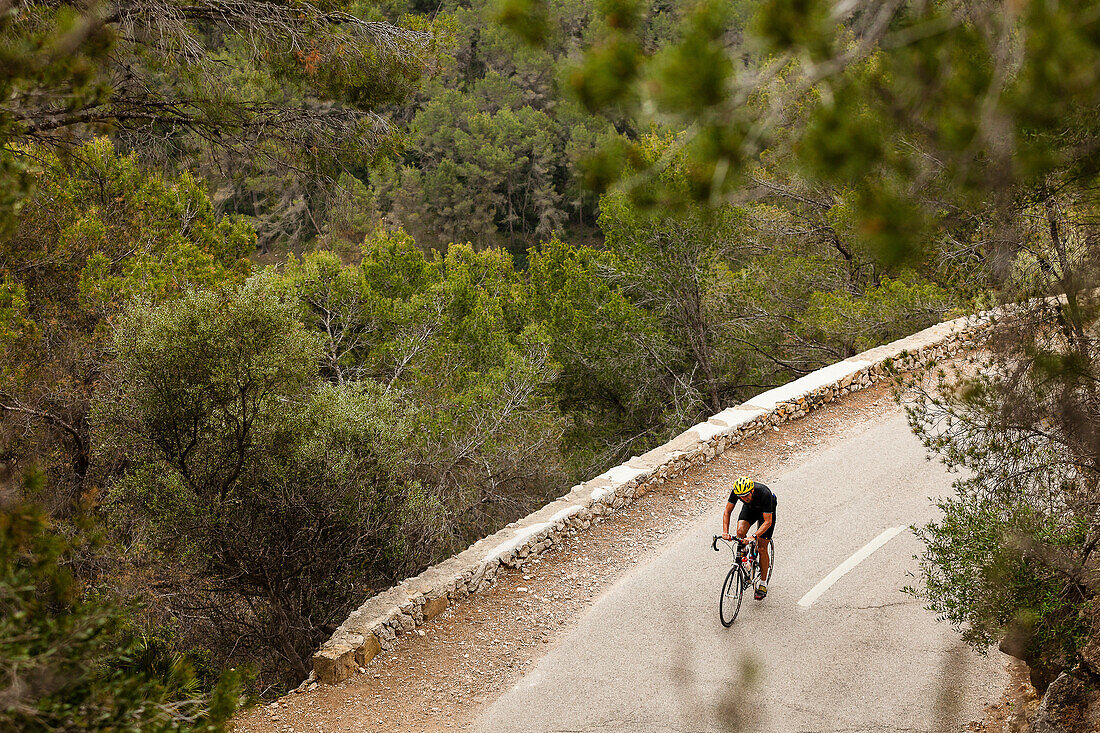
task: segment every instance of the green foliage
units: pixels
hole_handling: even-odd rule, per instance
[[[371,115],[377,107],[400,102],[415,90],[432,52],[431,27],[421,18],[406,17],[403,28],[366,15],[372,13],[359,2],[239,3],[213,6],[178,3],[129,6],[114,13],[97,14],[74,2],[51,5],[18,2],[4,13],[4,60],[13,66],[4,79],[14,94],[4,96],[3,112],[10,135],[55,142],[79,125],[111,125],[128,137],[151,122],[169,129],[168,144],[179,150],[201,142],[214,145],[213,150],[263,151],[289,162],[311,162],[322,167],[338,155],[352,161],[377,149],[381,136]],[[55,107],[43,100],[60,96],[66,103]],[[284,95],[264,94],[274,88],[282,88]],[[151,141],[133,136],[144,148]]]
[[[0,10],[0,216],[0,233],[7,228],[33,182],[34,156],[21,149],[29,143],[60,152],[96,134],[106,134],[155,169],[196,172],[216,191],[221,210],[250,215],[265,247],[282,238],[297,246],[321,232],[326,212],[342,193],[332,181],[394,152],[400,136],[381,114],[414,94],[432,62],[445,29],[423,16],[381,17],[376,3],[340,2],[129,3],[104,9],[77,2],[43,3],[15,0]]]
[[[134,304],[116,329],[113,364],[106,387],[97,396],[98,451],[128,457],[112,490],[112,504],[131,512],[155,529],[156,546],[187,569],[179,591],[215,634],[240,640],[239,653],[252,652],[270,674],[290,670],[300,679],[307,674],[310,655],[322,639],[322,625],[339,622],[356,598],[364,577],[388,576],[405,568],[434,509],[416,486],[400,478],[408,428],[382,389],[368,382],[340,385],[325,384],[317,371],[322,339],[299,322],[298,307],[273,275],[262,273],[239,287],[216,292],[195,292],[155,307]],[[209,578],[196,587],[187,577]]]
[[[1072,454],[1078,443],[1043,416],[1044,409],[1035,404],[1013,405],[1019,393],[993,376],[964,378],[953,391],[944,384],[941,395],[909,408],[911,421],[927,445],[941,454],[948,467],[966,469],[971,476],[955,481],[956,496],[937,502],[944,517],[917,530],[926,547],[921,560],[921,587],[909,590],[927,600],[930,608],[961,631],[964,639],[979,649],[1000,641],[1002,649],[1027,661],[1039,688],[1052,681],[1057,672],[1078,663],[1080,649],[1088,640],[1089,625],[1079,611],[1093,592],[1072,570],[1090,531],[1088,504],[1080,502]],[[1073,562],[1058,563],[1053,557],[1075,558]],[[1034,370],[1023,379],[1042,378]],[[1047,422],[1045,429],[1029,420]],[[1034,386],[1022,385],[1025,395]]]
[[[944,518],[920,528],[918,535],[926,547],[921,563],[921,596],[929,601],[929,608],[960,630],[963,639],[980,650],[1008,638],[1022,642],[1019,648],[1009,646],[1008,650],[1026,659],[1040,677],[1050,678],[1050,669],[1072,667],[1087,638],[1088,627],[1080,614],[1081,596],[1067,585],[1065,577],[1037,559],[1026,558],[1020,551],[1019,537],[1024,534],[1051,546],[1072,552],[1084,537],[1085,527],[1059,527],[1059,518],[1037,510],[1017,494],[1005,492],[994,499],[962,487],[958,497],[937,502]]]
[[[74,6],[27,8],[25,3],[8,3],[0,11],[0,98],[5,102],[0,107],[0,237],[9,231],[33,183],[34,158],[11,144],[22,133],[26,118],[14,102],[32,97],[36,91],[48,89],[50,97],[62,110],[100,102],[106,92],[104,82],[98,75],[98,68],[114,45],[115,33],[85,16]]]
[[[138,295],[159,300],[192,286],[207,286],[248,269],[242,260],[254,247],[254,234],[240,219],[216,216],[203,184],[187,173],[174,180],[150,174],[140,167],[135,156],[118,156],[110,142],[102,137],[74,151],[65,161],[49,153],[41,154],[37,190],[20,217],[18,230],[5,242],[4,262],[26,261],[37,264],[31,272],[62,282],[44,283],[30,275],[24,276],[35,289],[64,299],[64,305],[103,312],[117,309],[117,303]],[[50,262],[50,270],[38,263]]]
[[[1089,181],[1099,169],[1092,151],[1098,132],[1095,115],[1100,46],[1096,18],[1083,3],[1026,2],[1017,13],[1006,13],[996,3],[935,3],[918,6],[852,6],[842,12],[826,3],[782,0],[760,4],[743,43],[729,42],[731,29],[723,30],[724,4],[703,4],[685,16],[677,37],[623,79],[637,89],[616,94],[640,127],[674,119],[684,132],[685,168],[695,171],[694,199],[714,205],[731,195],[742,199],[755,168],[775,166],[810,180],[816,186],[850,191],[857,237],[885,265],[917,266],[926,258],[929,245],[945,233],[954,238],[978,216],[1007,222],[1029,198],[1020,187],[1042,190],[1054,179]],[[594,45],[581,63],[592,79],[615,74],[615,61]],[[999,235],[996,249],[987,243],[981,255],[1019,245],[1015,237]],[[623,168],[619,176],[631,189],[638,184],[638,172]],[[652,182],[661,178],[660,161],[640,173]]]
[[[815,292],[810,296],[804,326],[821,340],[842,343],[845,350],[854,354],[902,335],[919,331],[933,318],[945,312],[951,303],[951,298],[945,290],[935,283],[909,275],[906,279],[884,279],[880,285],[868,287],[863,293],[856,295],[848,291]]]
[[[42,151],[25,149],[39,160],[36,190],[21,212],[16,229],[0,243],[0,268],[12,284],[24,292],[25,309],[46,329],[51,322],[76,321],[93,333],[102,319],[109,320],[124,302],[137,296],[159,301],[177,295],[189,287],[205,287],[246,274],[249,268],[244,258],[254,246],[254,233],[237,218],[217,217],[203,184],[186,173],[174,181],[142,170],[134,156],[118,156],[110,142],[102,138],[75,149],[64,159]]]
[[[588,53],[585,63],[570,71],[569,82],[572,92],[590,112],[618,106],[633,100],[633,83],[637,77],[642,60],[642,48],[637,39],[630,33],[608,22],[612,29],[606,36],[595,43]]]
[[[37,333],[36,323],[28,317],[28,306],[25,286],[6,275],[0,285],[0,336],[0,346],[5,349],[22,346]],[[16,368],[17,361],[5,359],[2,376],[11,378],[9,370]]]
[[[1090,3],[1076,0],[1055,5],[1030,1],[1018,19],[1025,30],[1023,59],[1019,74],[1005,90],[1005,101],[1008,112],[1017,123],[1013,126],[1014,160],[1022,180],[1039,183],[1052,172],[1067,168],[1071,175],[1087,180],[1100,172],[1096,157],[1086,152],[1090,141],[1100,132],[1093,110],[1100,96],[1100,22],[1096,18]]]
[[[694,207],[672,215],[633,206],[623,194],[611,194],[602,199],[600,223],[609,249],[617,255],[618,275],[625,290],[662,320],[665,332],[677,343],[675,362],[687,361],[698,367],[698,375],[691,380],[693,389],[710,410],[716,411],[735,394],[725,376],[723,346],[729,335],[719,323],[735,322],[737,308],[736,284],[731,282],[730,263],[736,262],[741,244],[743,212],[729,207],[713,214]]]
[[[0,681],[8,693],[0,713],[0,725],[9,730],[106,731],[224,731],[237,705],[238,676],[230,672],[223,675],[210,696],[203,693],[187,658],[146,642],[135,635],[126,612],[95,591],[80,586],[68,566],[77,550],[36,507],[16,504],[0,509]]]
[[[829,41],[834,29],[830,21],[830,5],[820,0],[767,0],[761,6],[753,21],[753,31],[773,52],[808,51],[813,58],[820,59],[827,57],[832,49]]]
[[[638,143],[643,168],[663,165],[661,176],[626,193],[613,193],[602,198],[600,223],[609,249],[619,257],[618,269],[629,293],[661,317],[670,338],[682,340],[681,352],[690,353],[701,393],[708,396],[710,410],[746,394],[747,387],[782,380],[791,373],[776,366],[809,370],[829,353],[841,357],[909,333],[937,320],[953,300],[934,281],[935,271],[898,270],[885,278],[859,242],[856,226],[849,219],[853,195],[814,190],[799,180],[760,170],[756,181],[776,194],[771,201],[744,207],[709,207],[692,202],[697,182],[690,152],[675,149],[675,141],[650,138]]]
[[[924,543],[919,593],[932,608],[962,631],[966,640],[980,647],[999,640],[1002,650],[1026,660],[1037,688],[1042,689],[1062,670],[1089,664],[1080,651],[1094,640],[1094,626],[1088,610],[1100,588],[1094,580],[1097,472],[1094,461],[1098,419],[1094,395],[1096,302],[1090,285],[1085,293],[1069,291],[1064,300],[1036,298],[1017,307],[1011,320],[992,324],[992,357],[969,373],[942,375],[935,391],[909,408],[910,420],[927,447],[938,452],[948,467],[965,473],[955,484],[956,496],[939,503],[945,517],[917,531]],[[1090,257],[1075,263],[1062,258],[1057,266],[1095,283]],[[1093,226],[1088,218],[1065,228],[1067,238],[1081,236]],[[1048,229],[1048,235],[1060,234],[1064,221]]]
[[[50,447],[41,456],[68,449],[46,465],[55,497],[45,498],[53,512],[71,511],[90,467],[87,403],[102,364],[99,352],[119,311],[135,297],[157,302],[180,296],[186,289],[242,280],[250,268],[244,257],[256,242],[251,228],[237,217],[217,217],[204,185],[188,173],[174,179],[143,171],[135,156],[120,156],[105,138],[72,149],[65,159],[39,149],[22,148],[22,154],[36,156],[35,191],[22,207],[17,226],[0,241],[0,356],[0,409],[6,421],[23,427],[23,446],[14,452],[17,458],[34,453],[37,440]]]
[[[641,169],[663,161],[660,179],[627,192],[612,192],[601,198],[599,223],[605,237],[604,249],[570,246],[553,239],[528,253],[528,272],[533,313],[547,331],[555,361],[562,367],[554,386],[559,404],[572,423],[565,437],[574,467],[607,466],[668,438],[707,415],[821,365],[934,323],[956,300],[926,274],[908,269],[886,277],[848,240],[854,227],[848,220],[849,200],[839,195],[806,190],[805,184],[772,176],[762,181],[777,192],[776,204],[710,209],[691,202],[695,178],[674,138],[647,137],[633,146]],[[659,209],[648,203],[661,196]]]
[[[497,4],[496,21],[506,27],[528,43],[534,45],[540,45],[546,42],[549,29],[549,10],[545,0],[500,0]]]
[[[611,3],[606,8],[590,0],[492,2],[477,0],[469,4],[446,1],[439,9],[453,29],[435,77],[426,84],[407,125],[407,145],[393,170],[372,170],[370,177],[378,215],[409,231],[423,245],[442,249],[452,242],[470,241],[477,246],[504,246],[516,256],[553,235],[589,239],[594,233],[598,195],[583,184],[618,177],[619,161],[609,161],[599,170],[588,161],[601,150],[646,128],[616,110],[637,96],[632,78],[646,57],[677,33],[676,21],[687,9],[665,3]],[[698,12],[696,27],[708,40],[711,55],[686,55],[677,63],[690,65],[702,58],[717,59],[719,25],[735,33],[745,21],[741,2]],[[682,84],[665,90],[681,99],[696,92]],[[719,63],[704,80],[709,85],[727,64]],[[601,57],[593,63],[580,60],[585,48]],[[395,3],[391,16],[410,9],[408,4]],[[590,113],[594,108],[607,110],[610,120]]]
[[[455,547],[512,518],[518,507],[532,507],[564,480],[560,465],[562,419],[546,388],[556,374],[545,332],[531,320],[528,288],[506,252],[494,249],[476,251],[468,246],[451,246],[445,257],[427,257],[404,232],[377,231],[364,242],[360,264],[344,267],[332,256],[320,252],[289,263],[285,281],[300,300],[305,321],[322,335],[323,373],[331,381],[363,380],[383,385],[399,413],[408,415],[410,430],[404,450],[411,463],[410,474],[429,487],[446,512],[447,523],[420,551],[410,550],[407,560],[411,565]]]
[[[527,107],[480,111],[474,97],[449,89],[428,102],[413,120],[408,147],[417,164],[379,173],[373,178],[379,206],[405,223],[419,238],[440,246],[453,242],[470,241],[482,247],[498,242],[498,231],[518,236],[548,236],[566,221],[565,203],[557,182],[564,155],[556,123],[546,113]]]
[[[667,398],[667,373],[661,364],[668,356],[667,336],[652,313],[633,303],[606,275],[613,257],[587,247],[573,247],[554,239],[529,253],[529,276],[533,316],[547,333],[553,359],[561,368],[553,387],[561,410],[570,418],[564,441],[572,465],[579,475],[588,475],[615,462],[621,456],[640,452],[666,430],[668,424],[680,425],[681,405]]]
[[[705,2],[699,4],[686,16],[682,40],[657,54],[652,65],[652,95],[663,108],[675,114],[692,117],[725,101],[730,89],[729,81],[733,71],[733,63],[725,49],[725,37],[731,22],[731,8],[726,2]]]

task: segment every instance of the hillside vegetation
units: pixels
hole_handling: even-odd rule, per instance
[[[1068,302],[996,330],[991,375],[913,413],[931,446],[976,472],[942,523],[927,528],[922,594],[978,644],[1009,636],[1043,680],[1088,665],[1091,554],[1096,534],[1092,311],[1100,21],[1085,5],[1032,3],[1003,18],[994,4],[854,5],[842,14],[818,3],[511,1],[492,3],[201,2],[196,3],[0,4],[0,471],[11,550],[0,561],[45,599],[59,581],[40,559],[61,557],[72,596],[121,650],[136,649],[164,707],[131,711],[123,682],[114,709],[133,726],[220,727],[240,679],[222,670],[248,669],[244,687],[262,694],[302,680],[312,651],[362,598],[448,555],[585,479],[764,389],[999,298],[1069,292]],[[41,650],[16,663],[0,657],[0,685],[19,691],[13,722],[75,702],[59,728],[79,729],[96,709]],[[43,626],[41,648],[72,643],[77,628]],[[111,676],[127,650],[88,671]]]

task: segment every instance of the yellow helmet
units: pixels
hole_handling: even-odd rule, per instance
[[[736,480],[733,487],[733,493],[738,497],[746,495],[754,490],[754,481],[746,476],[739,476]]]

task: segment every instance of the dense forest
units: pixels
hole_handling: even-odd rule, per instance
[[[1010,637],[1043,684],[1082,664],[1097,526],[1093,322],[1100,45],[1100,21],[1086,4],[1034,2],[1003,18],[995,3],[855,4],[841,12],[813,2],[565,0],[326,2],[36,3],[0,3],[0,588],[0,685],[19,693],[0,723],[64,729],[219,729],[242,689],[268,695],[304,678],[312,651],[362,598],[462,548],[586,478],[663,442],[708,415],[833,361],[995,301],[1068,293],[1065,306],[1035,300],[1023,319],[995,330],[985,376],[930,396],[912,416],[931,447],[973,472],[947,513],[970,521],[926,527],[923,595],[977,644]],[[29,636],[14,618],[36,620]]]

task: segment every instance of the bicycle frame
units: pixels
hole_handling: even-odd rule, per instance
[[[759,563],[759,556],[756,539],[743,541],[735,537],[732,541],[727,541],[723,537],[715,535],[712,544],[712,548],[718,552],[717,543],[720,540],[732,549],[734,556],[734,564],[744,568],[743,564],[747,558],[751,559],[751,564],[749,570],[750,577],[754,578],[759,577],[760,566]]]

